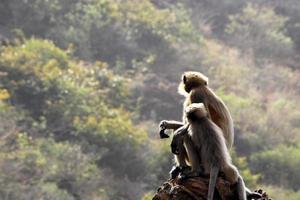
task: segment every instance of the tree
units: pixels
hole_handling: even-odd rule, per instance
[[[291,39],[285,34],[285,30],[284,26],[288,19],[289,18],[276,14],[273,8],[265,7],[259,7],[254,4],[248,3],[243,9],[241,13],[236,14],[229,17],[230,21],[225,31],[228,33],[228,39],[233,45],[237,46],[243,50],[246,51],[250,49],[254,52],[255,56],[262,58],[283,58],[287,55],[291,53],[293,46]]]

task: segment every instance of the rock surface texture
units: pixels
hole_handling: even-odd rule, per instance
[[[158,188],[157,192],[153,198],[153,200],[206,200],[207,198],[208,187],[209,179],[208,177],[195,177],[193,178],[189,178],[183,181],[177,179],[172,179],[164,183]],[[232,200],[237,199],[236,190],[236,185],[231,185],[225,180],[221,177],[218,177],[214,197],[215,200]],[[258,200],[270,200],[267,194],[261,190],[257,190],[256,192],[261,193],[263,197]]]

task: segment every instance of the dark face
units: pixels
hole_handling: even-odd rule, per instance
[[[195,82],[186,80],[184,84],[184,88],[187,93],[188,93],[193,89],[199,86],[200,86],[200,84]]]
[[[187,118],[191,121],[193,122],[197,121],[197,117],[195,112],[191,112],[187,114]]]
[[[191,90],[198,87],[202,85],[208,85],[205,83],[201,84],[200,82],[192,79],[189,80],[185,75],[183,75],[182,80],[182,81],[184,85],[184,90],[188,93],[190,93]]]

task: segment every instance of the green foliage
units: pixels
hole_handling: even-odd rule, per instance
[[[20,44],[17,46],[9,46],[3,49],[1,53],[1,66],[18,70],[22,71],[26,71],[27,74],[32,74],[39,77],[45,81],[51,81],[61,75],[62,75],[62,70],[68,68],[68,55],[63,51],[58,48],[51,42],[46,40],[46,41],[37,40],[33,39],[28,39],[24,44]]]
[[[297,198],[298,193],[277,186],[298,189],[297,174],[300,121],[299,108],[299,67],[297,53],[299,49],[299,1],[287,0],[284,4],[279,0],[272,1],[264,0],[250,3],[244,0],[232,1],[212,0],[208,1],[112,0],[2,0],[0,7],[0,167],[0,199],[132,199],[151,198],[151,191],[167,179],[172,161],[168,140],[162,141],[158,139],[157,124],[160,119],[181,119],[182,97],[176,93],[181,73],[186,70],[200,71],[209,77],[209,85],[227,104],[234,120],[235,134],[235,151],[232,155],[248,186],[257,188],[257,178],[262,184],[269,183],[274,185],[265,189],[273,195],[279,192],[278,199]]]
[[[171,8],[159,9],[154,6],[149,0],[138,1],[98,0],[94,0],[87,2],[80,0],[73,1],[69,0],[64,2],[58,1],[35,0],[27,1],[23,0],[20,2],[11,1],[4,5],[7,9],[14,8],[10,16],[14,21],[19,22],[15,26],[23,30],[30,35],[45,36],[52,39],[65,48],[71,43],[75,45],[77,54],[82,58],[89,59],[100,59],[111,63],[115,63],[119,60],[125,61],[127,68],[135,58],[140,60],[158,51],[162,54],[156,56],[157,62],[161,62],[172,55],[173,43],[184,42],[199,42],[200,38],[196,33],[189,19],[188,14],[182,6],[178,5]],[[26,13],[32,13],[28,17]]]
[[[245,7],[242,12],[235,15],[229,17],[231,23],[227,26],[226,30],[230,37],[233,37],[235,42],[238,41],[238,46],[246,51],[249,47],[254,51],[256,56],[263,56],[267,57],[274,56],[278,56],[283,57],[287,54],[292,50],[292,46],[291,39],[287,36],[285,34],[284,26],[288,19],[287,17],[281,16],[276,14],[272,8],[265,7],[259,8],[261,6],[249,3]]]
[[[4,101],[8,99],[10,96],[10,95],[6,89],[1,89],[0,87],[0,112],[1,112],[5,111],[7,106],[6,105]]]
[[[165,172],[169,172],[174,164],[174,161],[171,160],[174,158],[174,155],[170,154],[170,146],[169,141],[158,141],[156,142],[151,142],[150,146],[151,150],[151,154],[148,155],[150,159],[149,162],[149,168],[151,172],[155,175],[152,188],[149,187],[149,189],[153,189],[153,186],[155,189],[155,186],[159,185],[164,181],[169,178],[169,174]]]
[[[266,191],[267,191],[270,198],[275,199],[281,199],[298,200],[300,197],[300,192],[298,191],[296,191],[296,192],[290,189],[287,189],[281,188],[277,186],[270,186],[264,185],[260,187],[265,189],[263,190]]]
[[[142,200],[151,200],[153,198],[154,194],[153,192],[149,192],[145,194],[141,199]]]
[[[291,188],[295,190],[299,190],[300,186],[299,180],[300,180],[299,174],[298,170],[296,166],[299,166],[300,158],[300,148],[292,146],[289,147],[281,145],[275,149],[262,152],[254,154],[251,157],[250,163],[253,168],[256,172],[261,172],[263,175],[263,181],[266,183],[279,185],[287,188]],[[276,174],[276,176],[273,175]]]
[[[144,24],[148,29],[152,29],[154,33],[163,37],[167,40],[175,41],[183,39],[194,39],[195,42],[199,42],[199,38],[195,33],[192,25],[188,17],[187,13],[182,6],[178,6],[172,9],[175,10],[167,9],[157,9],[150,1],[146,0],[140,1],[129,1],[121,4],[120,9],[123,14],[122,20],[129,20],[129,27],[138,27]]]
[[[249,169],[248,164],[246,158],[247,157],[238,157],[234,149],[233,151],[232,149],[231,154],[233,161],[234,165],[236,165],[247,186],[247,187],[251,188],[251,186],[254,190],[253,186],[254,188],[257,184],[257,180],[259,179],[260,175],[258,174],[253,174]]]
[[[108,70],[105,63],[98,62],[94,65],[77,62],[69,57],[65,51],[59,49],[49,42],[35,39],[30,39],[21,44],[4,48],[0,55],[1,59],[0,68],[5,75],[1,83],[7,90],[2,90],[1,97],[4,100],[9,97],[8,92],[10,93],[13,106],[23,106],[29,114],[27,118],[34,118],[33,122],[29,123],[31,127],[35,124],[44,124],[44,128],[30,129],[28,135],[48,137],[52,134],[57,141],[69,141],[81,146],[85,154],[93,152],[93,160],[87,160],[83,163],[87,168],[91,163],[100,168],[109,168],[118,177],[128,177],[133,180],[143,177],[147,160],[138,153],[141,149],[146,135],[143,130],[133,125],[131,119],[131,114],[124,110],[120,104],[122,100],[125,105],[127,103],[125,99],[128,94],[126,90],[126,79],[115,75]],[[40,174],[43,179],[67,176],[67,180],[56,181],[58,187],[65,187],[74,196],[78,196],[75,191],[83,184],[80,177],[85,175],[85,168],[76,168],[71,164],[78,165],[76,158],[71,157],[81,149],[73,149],[57,144],[58,152],[50,152],[57,156],[66,155],[60,159],[50,160],[52,156],[45,157],[43,150],[49,147],[42,145],[48,141],[50,147],[56,146],[55,142],[50,139],[51,138],[35,142],[36,146],[31,149],[27,140],[20,140],[20,153],[16,152],[20,157],[14,158],[21,161],[20,166],[28,164],[27,169],[34,170],[38,168],[48,173]],[[54,171],[58,169],[64,169],[68,170],[68,166],[61,166],[67,160],[73,160],[68,162],[73,171],[69,176],[67,171]],[[90,195],[97,193],[95,182],[92,187],[86,183],[86,191],[92,191]],[[85,178],[90,179],[94,175],[88,173]],[[70,185],[69,181],[78,180],[74,185]],[[120,163],[122,158],[131,158]],[[53,162],[53,166],[49,166],[48,162]],[[56,189],[52,185],[49,191]],[[82,173],[77,177],[75,173]],[[41,132],[38,135],[35,131]]]
[[[2,173],[0,178],[1,188],[0,194],[4,200],[8,196],[12,199],[23,199],[30,198],[35,199],[42,195],[43,198],[58,199],[73,199],[78,197],[83,198],[87,198],[91,195],[89,191],[94,191],[99,185],[99,171],[94,163],[93,157],[82,153],[81,148],[77,145],[73,145],[67,142],[63,143],[57,143],[50,138],[46,139],[33,139],[25,134],[18,134],[14,147],[1,152],[0,159],[2,164],[1,169]],[[79,190],[83,185],[87,185],[87,191]],[[5,146],[0,147],[5,149]]]

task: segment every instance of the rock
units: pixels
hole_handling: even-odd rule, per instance
[[[158,188],[157,192],[153,198],[153,200],[206,200],[207,198],[208,189],[209,177],[192,177],[194,178],[189,178],[183,181],[179,180],[178,178],[169,180],[162,185],[162,186]],[[214,195],[214,200],[230,200],[237,199],[236,184],[232,185],[221,177],[218,177],[216,185],[216,189]],[[255,190],[264,195],[258,200],[269,200],[268,195],[261,190]]]

